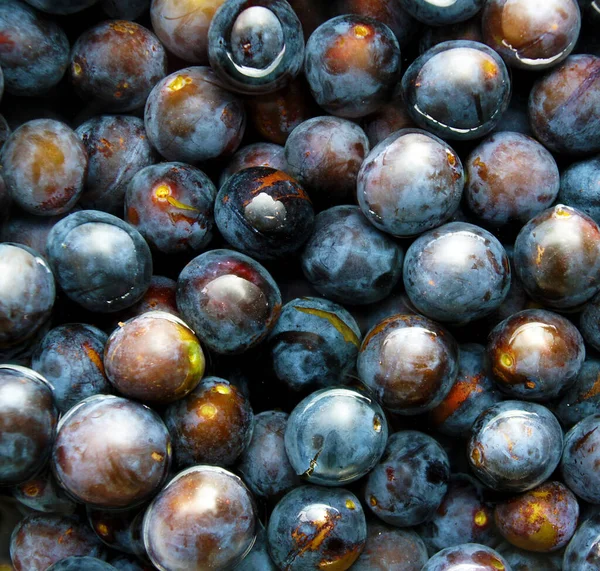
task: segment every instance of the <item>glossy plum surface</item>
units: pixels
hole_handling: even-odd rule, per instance
[[[600,565],[600,516],[596,515],[583,522],[576,532],[567,546],[564,554],[563,567],[564,571],[592,571]]]
[[[290,172],[285,156],[285,148],[281,145],[265,142],[257,142],[241,147],[231,158],[221,173],[219,180],[219,189],[233,175],[244,169],[254,167],[267,167],[286,172]]]
[[[567,204],[588,215],[598,224],[600,224],[600,158],[594,156],[593,158],[573,163],[561,172],[560,188],[558,196],[559,203]]]
[[[467,543],[452,547],[446,548],[433,556],[422,569],[422,571],[461,571],[466,568],[470,571],[510,571],[511,569],[506,560],[496,551],[484,545],[473,543]]]

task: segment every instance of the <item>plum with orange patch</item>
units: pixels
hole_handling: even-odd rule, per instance
[[[561,397],[555,404],[553,410],[565,427],[569,428],[589,416],[596,413],[600,410],[600,361],[595,357],[588,357],[584,362],[573,384]]]
[[[465,543],[444,549],[433,556],[422,569],[422,571],[461,571],[464,569],[471,571],[510,571],[511,569],[506,560],[495,550],[487,546],[475,543]]]

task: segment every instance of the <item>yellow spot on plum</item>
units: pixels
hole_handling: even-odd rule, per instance
[[[216,392],[223,395],[226,395],[231,393],[231,388],[227,386],[222,384],[218,384],[212,389]]]
[[[354,27],[354,33],[357,38],[363,38],[368,36],[370,32],[369,28],[367,26],[359,24]]]
[[[192,83],[192,79],[188,76],[181,75],[177,75],[167,86],[170,91],[175,92]]]
[[[304,313],[328,320],[343,337],[346,342],[352,342],[356,347],[360,346],[360,340],[354,331],[341,319],[334,313],[329,311],[306,307],[294,306],[294,309]]]
[[[509,353],[505,353],[501,355],[500,360],[501,363],[504,367],[509,368],[513,366],[514,364],[514,360],[511,355],[507,354]]]
[[[356,507],[355,503],[351,499],[347,499],[345,503],[347,509],[354,510]]]
[[[109,534],[109,530],[107,526],[105,524],[101,523],[97,525],[97,530],[100,535],[105,536]]]
[[[217,413],[217,409],[213,404],[207,403],[208,404],[203,404],[200,408],[200,414],[204,417],[208,419],[211,419],[215,417]]]
[[[382,428],[382,424],[381,419],[378,415],[375,415],[373,421],[373,427],[376,432],[381,432]]]
[[[164,457],[165,456],[157,452],[153,452],[151,455],[152,459],[155,461],[159,462],[163,461]]]
[[[486,525],[488,521],[488,518],[484,510],[480,510],[475,514],[474,518],[474,522],[477,526],[481,527]]]
[[[75,62],[72,69],[73,73],[75,76],[79,76],[82,72],[82,68],[80,64],[76,62]]]

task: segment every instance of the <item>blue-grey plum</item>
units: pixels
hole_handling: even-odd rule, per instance
[[[404,129],[391,135],[374,148],[364,161],[358,174],[357,191],[358,202],[364,214],[374,226],[397,237],[405,237],[420,234],[437,226],[450,219],[459,206],[465,181],[465,177],[460,159],[453,149],[440,139],[424,131],[416,129]]]
[[[103,560],[95,557],[84,556],[84,557],[73,556],[62,560],[49,567],[47,571],[115,571],[115,567]]]
[[[142,522],[147,505],[143,505],[128,509],[115,510],[87,507],[87,518],[89,524],[101,541],[113,550],[145,557],[145,551],[142,538]]]
[[[355,366],[360,344],[360,330],[354,318],[341,306],[328,300],[314,297],[295,298],[283,306],[280,316],[268,339],[270,355],[272,359],[273,368],[277,378],[295,390],[302,390],[307,388],[324,387],[342,383],[344,378]]]
[[[503,557],[496,551],[491,548],[484,545],[473,543],[465,543],[460,545],[447,548],[435,554],[422,569],[422,571],[461,571],[464,569],[471,571],[511,571],[511,568]]]
[[[257,534],[256,539],[251,551],[244,558],[241,563],[234,567],[233,571],[276,571],[278,570],[277,566],[273,563],[268,551],[268,547],[266,530],[259,522],[259,530]]]
[[[302,571],[306,569],[334,569],[341,571],[349,569],[359,556],[366,542],[367,530],[364,512],[358,499],[351,493],[342,489],[334,489],[315,486],[303,486],[290,491],[276,506],[268,523],[267,534],[270,555],[278,568],[290,571]]]
[[[140,233],[131,226],[115,216],[100,211],[86,210],[71,214],[57,223],[50,232],[47,243],[48,257],[58,284],[68,297],[90,311],[103,312],[115,312],[131,306],[140,300],[150,285],[153,264],[150,249]]]
[[[389,295],[401,278],[403,255],[402,248],[388,236],[373,227],[361,212],[359,206],[334,206],[319,213],[315,219],[315,228],[302,253],[302,269],[307,279],[319,293],[338,303],[359,304],[367,304],[382,300]]]
[[[572,207],[588,215],[598,224],[600,224],[600,157],[595,157],[574,163],[562,171],[560,182],[560,189],[558,195],[558,202]]]
[[[540,570],[547,571],[568,571],[568,568],[562,566],[562,553],[559,551],[558,555],[533,552],[518,548],[507,542],[503,542],[494,549],[506,560],[512,571],[536,571]]]
[[[284,437],[289,415],[281,411],[265,411],[255,416],[251,441],[239,457],[237,468],[250,490],[259,498],[277,498],[298,485],[300,481],[287,456]]]
[[[290,462],[296,473],[311,483],[330,486],[344,485],[359,479],[370,471],[380,459],[386,446],[388,434],[387,422],[381,407],[365,394],[353,389],[337,387],[318,390],[301,401],[294,409],[289,417],[285,432],[285,447]]]
[[[66,515],[70,515],[74,513],[77,507],[76,503],[70,499],[56,481],[50,470],[46,469],[33,478],[12,488],[13,497],[25,506],[39,512],[52,513],[57,513]]]
[[[562,394],[560,399],[554,403],[553,411],[564,426],[569,428],[590,415],[600,413],[600,360],[595,357],[588,357],[584,362],[574,382],[568,390]]]
[[[583,522],[573,536],[564,553],[562,571],[594,571],[600,567],[600,515],[596,515]]]
[[[398,527],[408,527],[423,523],[432,517],[442,501],[447,491],[450,474],[450,465],[448,457],[441,445],[433,438],[421,432],[410,430],[397,432],[390,437],[381,462],[369,473],[365,489],[365,501],[375,515],[385,522]]]
[[[145,513],[143,525],[144,544],[151,561],[160,569],[176,570],[199,569],[226,569],[236,566],[250,551],[256,538],[257,526],[256,510],[253,499],[249,491],[238,477],[222,468],[209,466],[195,466],[177,475],[156,497]]]
[[[563,435],[561,427],[555,416],[545,407],[538,404],[519,401],[505,401],[492,406],[481,414],[474,423],[467,449],[467,454],[470,466],[477,477],[485,484],[495,490],[517,492],[533,489],[547,480],[559,464],[562,452]]]
[[[433,26],[444,26],[467,20],[473,17],[480,11],[484,4],[484,0],[455,0],[451,1],[413,0],[399,0],[400,5],[412,16],[420,22]]]
[[[214,352],[227,354],[240,353],[260,343],[268,334],[275,324],[281,310],[281,296],[277,284],[263,266],[246,255],[229,250],[221,249],[207,252],[196,257],[183,269],[178,278],[177,295],[177,304],[183,318],[193,329],[202,342]]]

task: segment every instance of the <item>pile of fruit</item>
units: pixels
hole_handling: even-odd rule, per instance
[[[200,0],[0,0],[0,558],[1,571],[386,571],[599,571],[600,565],[600,4],[596,0]]]

